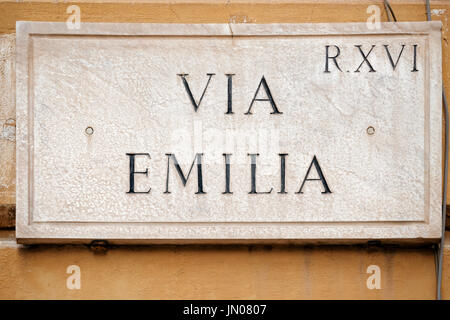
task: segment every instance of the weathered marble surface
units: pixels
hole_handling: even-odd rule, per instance
[[[441,179],[441,46],[439,22],[383,24],[380,30],[368,30],[366,24],[183,25],[171,24],[83,24],[80,30],[69,30],[64,23],[17,22],[17,239],[221,239],[411,239],[440,237]],[[196,167],[184,188],[171,163],[170,194],[164,194],[166,186],[167,153],[174,153],[186,174],[196,153],[203,152],[203,182],[206,195],[197,194]],[[136,170],[150,169],[148,177],[136,175],[136,188],[142,191],[151,187],[150,194],[129,194],[129,160],[125,153],[145,153],[151,154],[151,159],[138,158]],[[314,154],[318,159],[332,193],[324,195],[321,182],[307,182],[302,194],[297,194]],[[245,115],[263,75],[282,114],[273,114],[269,102],[255,101],[251,115]],[[257,191],[274,189],[271,194],[250,195],[250,160],[247,153],[259,153],[257,168]],[[185,73],[194,97],[198,100],[208,80],[207,73],[215,73],[196,113],[181,80],[180,73]],[[339,46],[341,73],[329,59],[329,74],[325,72],[325,45]],[[231,153],[231,194],[224,194],[225,175],[223,153]],[[286,153],[286,194],[280,194],[280,161],[278,153]],[[233,75],[233,115],[227,115],[227,76]],[[355,72],[363,59],[356,45],[360,45],[366,54],[375,46],[368,58],[376,73],[365,63]],[[394,71],[383,45],[388,45],[395,63],[403,44],[404,50]],[[417,73],[413,71],[414,45],[417,45]],[[94,135],[85,135],[88,125],[94,128]],[[376,128],[373,135],[366,134],[369,126]],[[261,89],[257,98],[267,97]],[[313,167],[310,178],[318,176]]]

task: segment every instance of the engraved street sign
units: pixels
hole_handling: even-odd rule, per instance
[[[442,189],[441,22],[385,23],[379,29],[369,30],[365,23],[329,24],[127,24],[85,23],[78,29],[68,29],[64,23],[17,22],[17,238],[22,242],[59,242],[102,240],[113,242],[171,240],[320,240],[324,241],[382,239],[400,240],[435,239],[440,237]]]

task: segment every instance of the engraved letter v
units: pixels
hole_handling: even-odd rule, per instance
[[[178,74],[182,79],[184,86],[189,96],[191,102],[194,108],[194,109],[196,113],[201,103],[209,84],[213,75],[216,75],[213,73],[207,73],[207,76],[209,76],[207,83],[201,96],[198,102],[198,104],[195,100],[191,91],[188,83],[186,79],[186,76],[189,74]]]

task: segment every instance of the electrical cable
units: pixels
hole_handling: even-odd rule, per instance
[[[441,290],[442,286],[442,280],[443,258],[443,254],[445,242],[446,216],[446,201],[447,189],[448,167],[448,147],[449,125],[449,121],[448,106],[445,91],[443,86],[442,96],[445,113],[445,155],[444,159],[445,163],[444,176],[444,185],[442,209],[442,233],[441,240],[439,248],[438,272],[437,285],[437,299],[440,300],[442,299],[442,294]]]
[[[393,11],[393,10],[390,5],[388,1],[389,0],[384,0],[384,3],[385,9],[387,13],[387,17],[389,22],[391,22],[391,18],[394,22],[397,22],[397,20]]]
[[[445,113],[445,143],[444,166],[443,194],[442,203],[442,222],[441,239],[440,244],[438,248],[439,252],[439,257],[435,259],[435,263],[437,263],[437,300],[442,300],[442,280],[443,258],[444,245],[445,241],[446,217],[447,186],[448,174],[448,156],[449,148],[448,144],[449,136],[449,117],[447,100],[444,87],[442,84],[442,98],[443,106]],[[394,14],[393,10],[388,1],[389,0],[384,0],[385,9],[387,13],[388,21],[391,21],[390,13],[394,21],[397,22],[397,20]],[[426,0],[427,21],[432,21],[431,17],[430,0]]]

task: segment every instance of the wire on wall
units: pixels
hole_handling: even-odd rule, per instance
[[[449,135],[449,121],[448,106],[444,86],[442,86],[442,94],[443,106],[445,114],[445,141],[444,170],[443,190],[442,207],[442,222],[441,239],[440,243],[438,247],[438,256],[436,260],[437,268],[436,267],[437,281],[437,299],[440,300],[442,299],[442,279],[443,259],[443,255],[445,239],[446,217],[447,186],[448,174],[448,155],[449,149],[448,145]],[[394,22],[398,22],[391,6],[390,5],[388,0],[384,0],[384,4],[387,15],[388,21],[391,22],[391,18]],[[427,20],[432,21],[431,17],[430,0],[426,0],[426,4]]]
[[[445,89],[443,85],[442,90],[442,95],[443,105],[445,113],[445,140],[444,173],[444,182],[442,208],[442,230],[441,239],[439,247],[438,269],[437,276],[437,299],[440,300],[442,299],[442,291],[441,293],[442,285],[443,254],[445,239],[446,215],[447,184],[448,172],[448,150],[449,122],[448,106],[446,96]],[[431,17],[430,0],[426,0],[427,21],[432,21]]]

